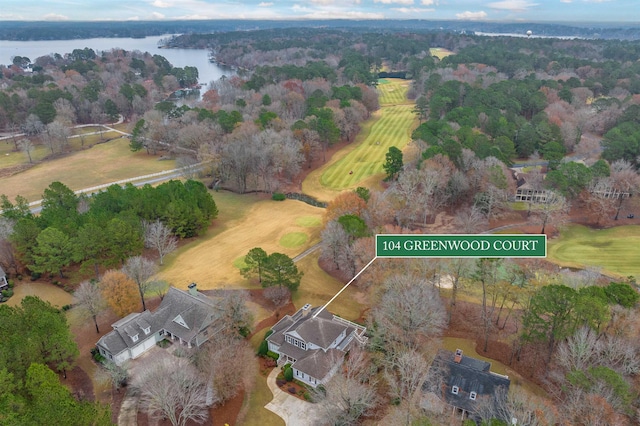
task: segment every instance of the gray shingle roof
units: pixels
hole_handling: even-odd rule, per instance
[[[279,346],[278,352],[296,360],[294,368],[319,380],[323,380],[335,365],[343,359],[344,353],[351,341],[350,336],[358,330],[349,323],[341,321],[325,309],[319,312],[319,308],[302,308],[292,315],[286,315],[272,327],[273,332],[266,340]],[[303,340],[307,344],[312,343],[323,349],[306,350],[285,341],[285,335],[289,335],[299,340]],[[343,332],[345,337],[339,345],[343,344],[339,349],[333,348],[329,349],[332,343],[337,340]],[[314,313],[318,313],[317,317],[313,317]]]
[[[186,341],[190,341],[201,331],[217,319],[214,301],[200,293],[195,296],[171,286],[157,310],[152,313],[148,310],[141,313],[133,313],[112,324],[114,330],[102,337],[97,344],[108,350],[111,354],[116,355],[128,348],[132,348],[143,342],[147,336],[152,335],[162,329],[166,330]],[[179,315],[183,318],[188,327],[187,329],[173,320]],[[145,334],[143,329],[150,329],[150,333]],[[138,334],[138,340],[134,342],[133,337]]]
[[[345,331],[348,327],[343,324],[338,323],[322,318],[318,317],[314,319],[302,322],[295,330],[304,341],[313,343],[322,348],[326,349],[338,338],[341,333]]]
[[[310,351],[311,354],[295,362],[292,367],[320,381],[324,380],[337,363],[341,362],[344,356],[343,352],[336,349],[329,349],[326,353],[318,348],[318,350]]]
[[[152,335],[160,330],[160,324],[154,324],[151,318],[154,315],[148,310],[141,313],[133,313],[118,321],[112,325],[114,330],[100,338],[97,345],[101,346],[108,350],[111,354],[116,355],[128,348],[132,348],[142,343],[147,336]],[[149,334],[144,334],[144,328],[146,328],[152,323]],[[133,337],[138,334],[138,340],[134,342]]]
[[[504,387],[507,391],[511,383],[508,377],[497,374],[490,371],[491,363],[463,355],[459,363],[455,362],[455,353],[440,349],[437,354],[431,367],[435,371],[444,371],[443,381],[445,385],[442,395],[447,403],[454,406],[471,412],[475,411],[476,403],[483,397],[494,397],[495,393],[499,387]],[[477,400],[470,399],[471,392],[476,392]],[[452,393],[453,386],[458,386],[458,394]],[[428,387],[425,382],[423,389]]]

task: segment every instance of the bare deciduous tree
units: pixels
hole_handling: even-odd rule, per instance
[[[272,301],[276,307],[282,306],[288,302],[290,298],[291,294],[290,290],[287,287],[273,286],[267,288],[263,290],[263,295],[268,299]]]
[[[320,391],[314,391],[314,399],[319,401],[323,415],[322,424],[330,424],[338,426],[347,426],[355,424],[360,417],[366,414],[377,405],[378,399],[375,388],[375,380],[371,377],[367,368],[368,362],[363,350],[354,348],[350,352],[342,368],[342,374],[336,374],[326,385],[326,395]]]
[[[141,366],[132,385],[139,393],[141,407],[152,417],[158,419],[167,418],[173,426],[185,426],[189,420],[202,423],[208,418],[208,411],[206,406],[207,398],[207,386],[195,369],[186,359],[166,356],[152,361]]]
[[[160,221],[158,219],[154,222],[144,224],[144,229],[145,247],[155,249],[158,253],[160,265],[164,264],[163,263],[164,256],[176,249],[178,243],[177,238],[172,234],[171,230]]]
[[[103,297],[98,285],[88,281],[83,281],[74,293],[74,298],[77,305],[87,316],[91,317],[95,325],[97,334],[99,334],[99,327],[97,321],[97,317],[106,310],[107,304]]]
[[[548,190],[546,194],[546,200],[538,205],[533,214],[533,219],[534,223],[539,223],[542,227],[540,232],[542,235],[545,231],[547,224],[552,224],[555,226],[561,226],[568,218],[570,204],[565,197],[554,191]]]
[[[389,342],[398,342],[406,345],[410,348],[417,348],[422,339],[439,335],[446,324],[446,312],[437,291],[424,279],[409,275],[394,275],[386,280],[380,302],[372,310],[372,317],[375,322],[375,328],[383,340]]]
[[[196,355],[195,362],[198,369],[207,379],[208,384],[212,387],[217,403],[222,403],[236,396],[242,387],[247,390],[251,385],[255,376],[256,363],[254,353],[247,341],[226,333],[217,333]]]
[[[135,256],[127,259],[123,268],[123,272],[130,278],[136,282],[140,294],[143,310],[146,310],[145,293],[149,288],[149,280],[157,271],[157,267],[154,262],[141,256]]]
[[[19,146],[20,150],[26,154],[27,154],[29,160],[29,164],[33,162],[31,154],[34,148],[34,146],[30,139],[25,138],[18,140],[17,145]]]

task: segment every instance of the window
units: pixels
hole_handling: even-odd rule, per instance
[[[144,329],[143,330],[146,336],[147,335],[150,333],[150,327]]]
[[[477,397],[477,393],[475,392],[470,392],[470,399],[475,401]]]
[[[132,340],[135,342],[138,341],[138,334],[132,336]]]
[[[458,395],[459,391],[459,387],[457,386],[453,386],[452,389],[452,394]]]

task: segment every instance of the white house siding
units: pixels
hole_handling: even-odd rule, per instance
[[[115,356],[114,357],[113,361],[116,365],[120,365],[131,358],[130,351],[126,350]]]
[[[293,367],[294,378],[307,384],[315,388],[319,383],[322,383],[320,381],[294,368]]]
[[[156,342],[155,336],[150,336],[140,344],[132,348],[131,349],[132,358],[136,358],[154,346]]]
[[[268,342],[268,347],[269,351],[276,352],[274,353],[279,353],[279,345],[277,345],[271,342]]]

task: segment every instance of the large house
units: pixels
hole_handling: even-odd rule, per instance
[[[507,393],[510,385],[508,376],[495,373],[490,371],[491,363],[466,356],[463,356],[462,350],[457,349],[455,353],[445,350],[439,350],[431,366],[429,373],[429,379],[422,385],[423,392],[433,391],[448,404],[464,419],[468,417],[474,418],[477,406],[481,401],[485,404],[488,402],[495,405],[496,397]],[[496,393],[500,388],[504,389],[504,393]]]
[[[176,341],[189,348],[198,347],[212,335],[214,326],[218,317],[217,308],[213,300],[197,291],[196,284],[190,284],[188,292],[171,287],[155,312],[145,311],[141,313],[133,313],[112,324],[113,330],[101,338],[97,343],[98,350],[101,355],[119,365],[130,359],[135,359],[164,339]]]
[[[9,288],[7,278],[6,280],[6,275],[4,271],[0,265],[0,292]]]
[[[308,303],[292,315],[286,315],[272,327],[272,334],[267,337],[269,351],[279,354],[278,365],[291,363],[294,378],[315,387],[328,381],[340,366],[346,353],[354,342],[364,345],[367,339],[364,335],[367,328],[336,316],[321,307],[312,308]]]

